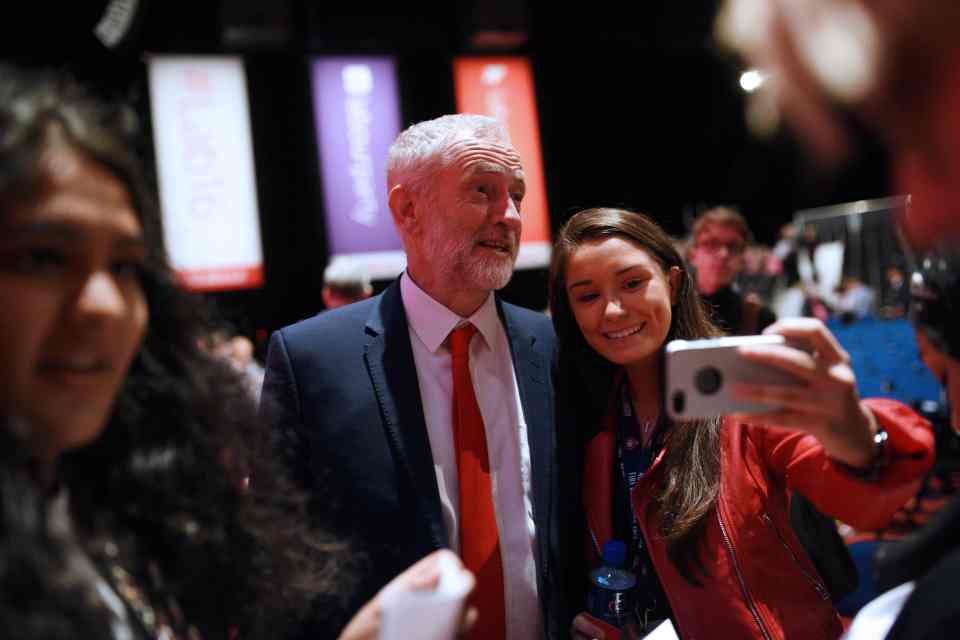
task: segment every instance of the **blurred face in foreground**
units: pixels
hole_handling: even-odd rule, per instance
[[[897,193],[909,193],[912,197],[909,215],[901,221],[907,236],[917,248],[925,249],[949,237],[960,241],[960,37],[960,3],[946,0],[725,0],[717,20],[717,38],[767,75],[765,86],[753,95],[751,113],[768,115],[748,119],[756,131],[769,134],[779,122],[788,122],[824,166],[833,170],[851,156],[855,140],[840,114],[854,115],[888,144]]]
[[[130,364],[143,341],[149,312],[139,276],[146,254],[142,228],[125,185],[99,163],[64,144],[50,144],[40,159],[40,175],[36,188],[15,201],[3,203],[0,218],[0,372],[5,384],[0,399],[5,413],[25,418],[31,428],[33,452],[41,461],[53,461],[61,452],[89,443],[102,432]]]

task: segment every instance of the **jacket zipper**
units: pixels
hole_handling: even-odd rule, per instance
[[[737,576],[741,589],[751,613],[765,640],[772,640],[770,635],[763,623],[757,610],[754,602],[749,592],[744,578],[740,569],[735,551],[729,537],[720,512],[720,506],[718,502],[716,512],[722,538],[727,549],[731,556],[735,572]]]
[[[824,585],[807,571],[800,562],[796,554],[793,550],[786,542],[780,532],[767,513],[763,513],[761,517],[763,521],[773,528],[781,544],[788,552],[802,574],[807,578],[823,600],[830,600],[830,596],[829,592]]]

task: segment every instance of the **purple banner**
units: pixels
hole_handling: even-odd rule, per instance
[[[403,251],[388,208],[385,172],[387,149],[400,131],[400,112],[394,60],[386,57],[327,57],[314,60],[312,70],[314,105],[321,174],[325,202],[327,235],[330,252],[334,259],[342,257],[359,258],[356,254],[380,255],[379,263],[385,255]],[[392,277],[402,269],[402,264],[375,268],[372,277]],[[379,273],[384,268],[391,273]]]

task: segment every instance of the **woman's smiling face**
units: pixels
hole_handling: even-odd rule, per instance
[[[612,363],[627,366],[645,363],[657,355],[663,346],[671,326],[672,312],[681,273],[675,266],[666,273],[654,257],[635,242],[616,236],[587,241],[571,253],[566,266],[566,290],[572,312],[587,343],[599,354]]]

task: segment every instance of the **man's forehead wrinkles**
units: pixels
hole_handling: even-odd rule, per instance
[[[495,159],[481,157],[468,159],[463,162],[457,164],[466,174],[473,175],[488,173],[509,174],[509,175],[522,178],[523,174],[522,167],[518,164],[510,164],[499,161]]]
[[[491,140],[471,139],[463,139],[451,143],[449,147],[449,151],[456,156],[473,152],[484,152],[499,155],[509,156],[515,158],[519,161],[519,156],[513,146],[509,143],[499,142]]]
[[[499,167],[515,171],[522,171],[522,164],[519,156],[515,151],[509,150],[504,151],[479,148],[468,150],[455,154],[452,164],[467,169],[472,168],[478,165],[487,168]]]

